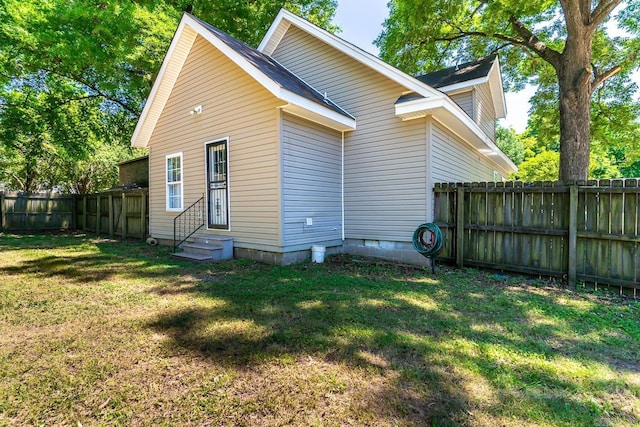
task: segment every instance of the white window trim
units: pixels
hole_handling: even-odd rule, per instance
[[[182,212],[184,209],[184,167],[183,152],[176,153],[165,155],[165,162],[164,166],[165,172],[165,187],[166,209],[167,212]],[[172,182],[173,185],[179,183],[181,188],[180,197],[180,208],[171,208],[169,205],[170,201],[169,194],[168,169],[168,160],[172,158],[180,158],[180,173],[181,179],[180,181]]]

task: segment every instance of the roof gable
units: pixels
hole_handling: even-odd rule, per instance
[[[198,35],[205,39],[274,95],[287,103],[283,108],[284,110],[341,131],[355,129],[355,118],[343,109],[325,97],[274,60],[266,55],[185,12],[175,34],[131,139],[133,146],[146,147],[188,55]]]
[[[267,55],[271,56],[291,25],[295,26],[359,62],[379,72],[404,87],[409,91],[415,92],[427,98],[437,98],[442,97],[441,93],[411,76],[386,63],[380,59],[352,44],[290,12],[282,8],[257,49]]]
[[[279,109],[342,132],[356,129],[356,119],[346,111],[270,57],[292,24],[321,41],[395,82],[414,94],[415,98],[408,102],[396,102],[396,117],[406,120],[432,115],[450,128],[460,128],[459,132],[469,144],[477,148],[480,153],[497,156],[497,162],[516,171],[515,165],[495,146],[491,140],[466,114],[451,98],[444,93],[399,70],[376,57],[295,15],[282,9],[257,50],[245,44],[189,14],[183,15],[131,139],[133,146],[146,147],[170,96],[187,58],[199,35],[283,103]],[[493,63],[489,76],[496,72],[497,79],[488,78],[493,93],[503,94],[497,58]]]
[[[450,93],[466,90],[478,85],[488,83],[490,88],[493,103],[497,118],[503,118],[506,114],[506,106],[503,89],[498,57],[494,54],[482,59],[461,64],[441,70],[415,77],[422,82],[440,90],[446,93]]]
[[[417,79],[433,87],[438,88],[482,78],[487,78],[496,56],[492,55],[486,58],[461,64],[426,74],[416,76]]]
[[[193,19],[197,21],[250,63],[267,77],[285,89],[297,94],[311,101],[315,102],[349,118],[353,118],[353,116],[322,95],[316,90],[288,70],[272,58],[221,31],[207,23],[192,16]]]
[[[397,69],[371,54],[282,8],[257,49],[269,56],[274,53],[290,28],[294,26],[368,67],[378,72],[407,89],[395,105],[396,116],[404,120],[411,120],[432,115],[449,127],[456,128],[459,135],[482,154],[490,158],[508,170],[518,170],[512,161],[500,150],[480,127],[470,119],[466,112],[442,90],[452,87],[435,88]],[[490,66],[488,82],[491,86],[491,92],[496,111],[499,115],[504,116],[504,95],[497,56]],[[461,84],[468,84],[479,80],[470,79]]]

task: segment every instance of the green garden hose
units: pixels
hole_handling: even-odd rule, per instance
[[[435,274],[435,260],[438,254],[441,252],[443,244],[443,236],[439,227],[433,223],[424,223],[417,227],[413,234],[413,245],[417,252],[418,252],[424,256],[431,259],[432,270]]]

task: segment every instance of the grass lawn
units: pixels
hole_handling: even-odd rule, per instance
[[[601,426],[640,426],[640,302],[551,286],[545,281],[478,271],[443,268],[433,276],[430,271],[355,259],[345,256],[329,258],[326,263],[276,267],[245,261],[197,265],[170,259],[168,249],[73,235],[23,236],[0,234],[0,425],[259,425],[340,426],[344,425]]]

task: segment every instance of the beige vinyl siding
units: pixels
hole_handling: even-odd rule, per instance
[[[150,231],[152,236],[159,238],[172,238],[174,212],[166,212],[165,154],[183,152],[184,208],[206,193],[205,154],[205,143],[227,138],[229,154],[230,220],[231,230],[202,230],[201,234],[206,233],[231,236],[238,247],[275,247],[280,245],[280,217],[279,112],[277,108],[280,102],[259,84],[202,38],[198,37],[188,57],[154,131],[150,143]],[[197,105],[203,105],[203,113],[197,116],[189,113]]]
[[[424,119],[403,122],[395,116],[394,103],[406,89],[375,71],[292,26],[283,38],[273,55],[278,61],[356,117],[357,130],[345,134],[345,238],[410,242],[414,228],[427,218],[426,124]]]
[[[311,244],[340,241],[342,229],[341,216],[341,134],[324,127],[290,115],[283,114],[283,189],[284,251],[302,248],[307,249]],[[311,227],[306,224],[307,217],[313,221]]]
[[[156,85],[157,93],[149,95],[159,100],[165,100],[170,94],[171,86],[176,80],[198,34],[191,28],[185,25],[182,35],[174,46],[173,51],[168,52],[167,56],[171,55],[172,60],[167,63],[165,68],[160,71]],[[140,133],[136,136],[134,132],[135,143],[142,144],[137,146],[144,146],[144,142],[149,138],[157,122],[156,120],[161,113],[165,105],[162,101],[148,105],[149,109],[142,114],[141,120],[143,120],[147,123],[141,128],[135,128]],[[159,85],[159,80],[165,83]]]
[[[496,115],[491,95],[489,83],[484,83],[475,87],[476,109],[477,117],[474,118],[476,122],[491,140],[495,142],[495,127]]]
[[[457,103],[467,114],[470,117],[475,120],[474,102],[474,98],[473,89],[468,91],[450,95],[453,101]]]
[[[431,162],[433,170],[433,182],[453,182],[494,181],[493,174],[494,170],[499,171],[501,170],[492,162],[462,141],[446,128],[434,119],[432,127],[432,139],[431,152],[432,158]],[[502,174],[506,174],[503,170]]]

